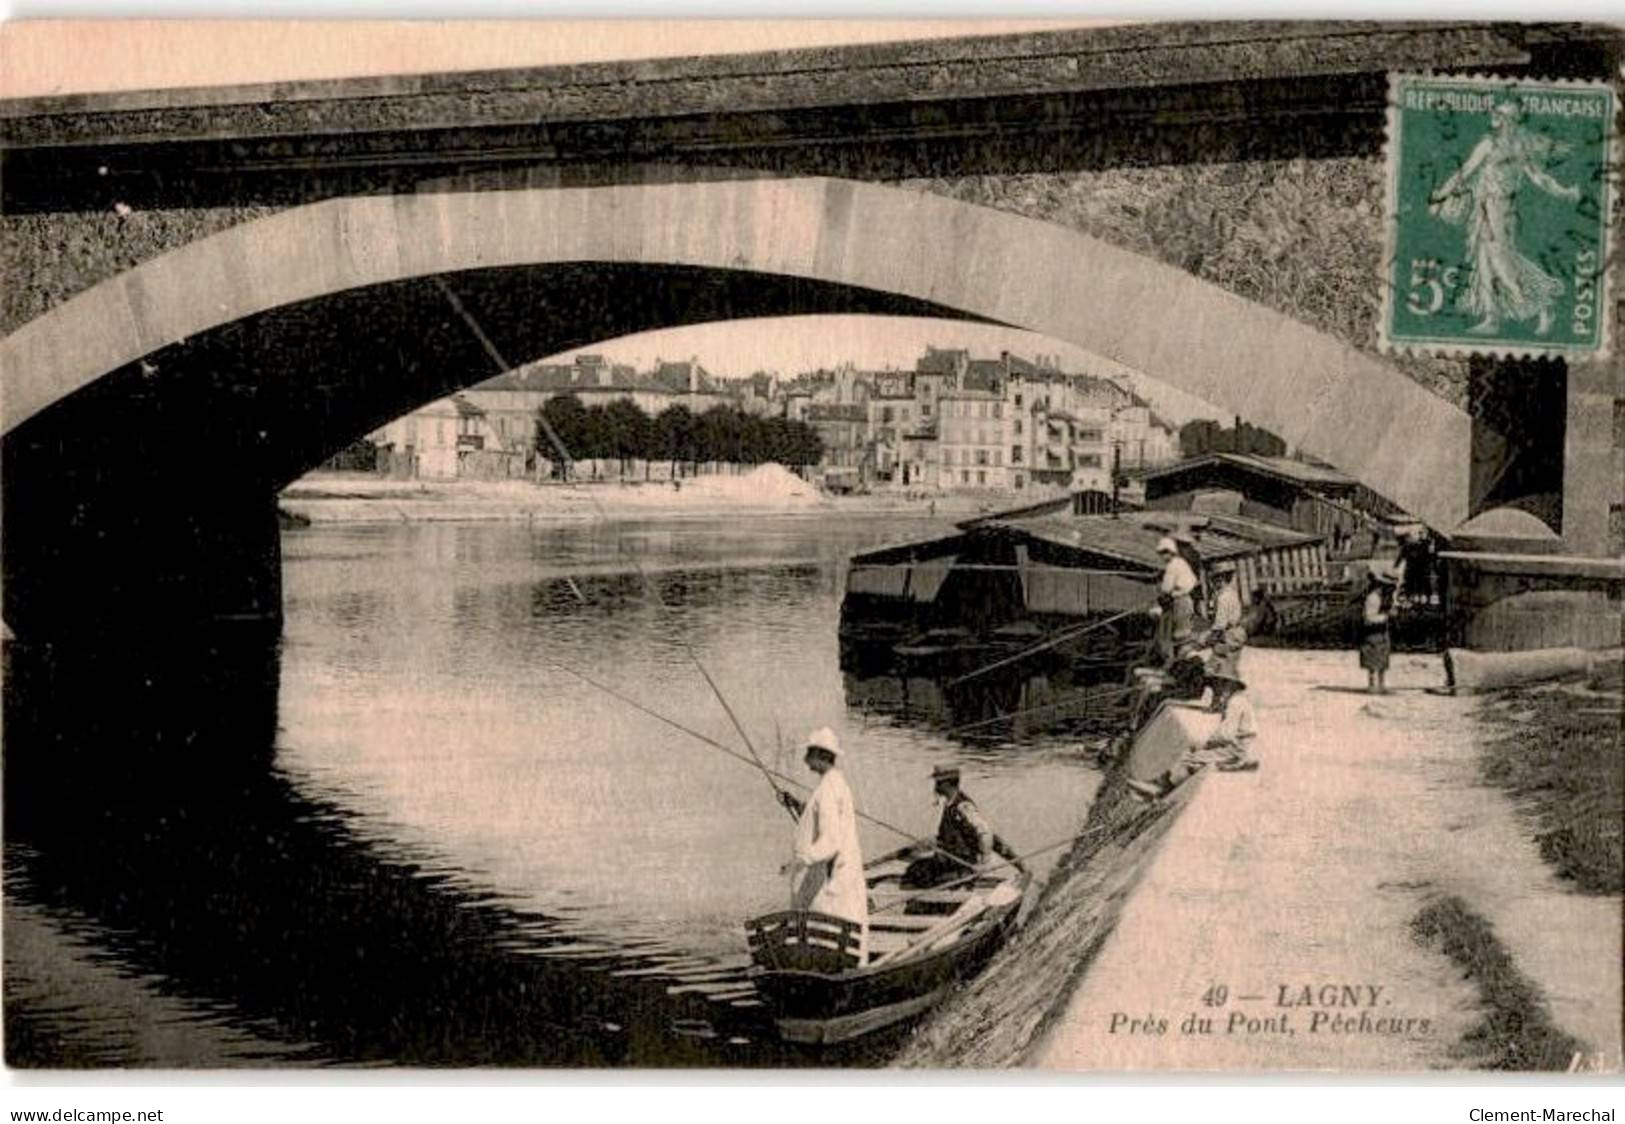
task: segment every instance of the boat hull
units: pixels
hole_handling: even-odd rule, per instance
[[[946,998],[956,983],[977,974],[1008,937],[1020,902],[994,909],[961,938],[941,948],[860,969],[837,973],[757,967],[752,973],[758,990],[772,1011],[781,1036],[790,1042],[828,1044],[849,1041],[922,1014]]]

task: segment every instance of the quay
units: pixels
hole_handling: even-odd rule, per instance
[[[1110,841],[1080,840],[1087,861],[1062,864],[1025,930],[990,969],[938,1012],[905,1049],[902,1063],[921,1066],[1025,1066],[1076,1071],[1263,1070],[1410,1071],[1494,1067],[1535,1068],[1540,1058],[1496,1056],[1481,1026],[1498,1000],[1438,929],[1446,910],[1481,917],[1539,1010],[1520,1012],[1526,1036],[1566,1052],[1559,1066],[1618,1071],[1621,1065],[1621,903],[1617,896],[1580,895],[1552,874],[1510,800],[1478,776],[1482,740],[1473,699],[1434,692],[1445,680],[1438,656],[1396,656],[1389,696],[1368,696],[1350,653],[1250,649],[1242,664],[1259,716],[1255,774],[1200,774],[1155,807],[1142,805],[1108,782],[1084,831],[1103,828]],[[1203,738],[1215,719],[1192,709],[1170,708],[1149,728],[1136,752],[1167,761],[1182,740]],[[1130,761],[1132,773],[1160,768],[1158,761]]]

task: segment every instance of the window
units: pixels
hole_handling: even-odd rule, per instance
[[[977,471],[977,484],[986,484],[986,473],[983,471]]]
[[[1002,419],[1002,403],[996,402],[992,404],[992,417],[995,419]]]
[[[1023,432],[1021,420],[1018,418],[1013,421],[1013,432],[1015,436],[1021,436]]]
[[[1019,392],[1014,393],[1014,405],[1019,409],[1023,404],[1023,395]]]
[[[931,406],[928,404],[921,404],[921,415],[922,419],[931,417]]]
[[[1098,468],[1102,466],[1102,459],[1100,455],[1094,454],[1086,454],[1078,457],[1077,463],[1079,467],[1089,467]]]
[[[960,471],[960,482],[963,484],[969,484],[969,472],[964,470]]]
[[[988,450],[979,447],[976,451],[976,458],[975,463],[978,465],[984,465],[988,464]]]
[[[950,466],[954,464],[954,453],[952,449],[946,448],[942,450],[942,463]]]
[[[1019,445],[1013,445],[1011,448],[1011,465],[1022,463],[1023,457],[1023,448]]]
[[[1022,474],[1018,473],[1014,475],[1014,488],[1020,491],[1023,487],[1024,483]]]
[[[996,467],[1002,465],[1002,450],[996,448],[992,453],[992,464]]]
[[[987,402],[977,402],[977,412],[976,416],[981,419],[985,419],[987,416]]]
[[[1098,429],[1080,429],[1077,433],[1077,440],[1086,443],[1099,443],[1102,439],[1102,431]]]

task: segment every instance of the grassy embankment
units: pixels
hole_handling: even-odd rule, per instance
[[[1543,858],[1581,893],[1619,895],[1625,882],[1625,740],[1621,736],[1621,699],[1617,682],[1611,690],[1571,683],[1511,690],[1485,703],[1483,718],[1506,731],[1488,741],[1483,768],[1486,779],[1507,791],[1528,819]]]
[[[1510,690],[1486,701],[1480,716],[1498,731],[1486,742],[1482,766],[1484,778],[1507,792],[1519,807],[1547,864],[1583,894],[1619,896],[1625,877],[1625,741],[1620,730],[1621,700],[1617,680],[1610,689],[1570,683]],[[1413,936],[1453,959],[1478,988],[1484,1015],[1464,1037],[1460,1047],[1476,1067],[1515,1070],[1564,1070],[1585,1046],[1553,1024],[1539,990],[1519,969],[1486,920],[1458,896],[1434,899],[1412,922]]]

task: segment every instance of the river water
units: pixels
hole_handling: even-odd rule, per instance
[[[774,768],[809,781],[798,750],[808,729],[828,724],[840,735],[860,809],[898,829],[863,824],[866,855],[934,829],[930,768],[952,761],[997,829],[1021,852],[1064,840],[1081,824],[1099,777],[1074,732],[995,723],[955,736],[967,704],[926,677],[842,673],[837,633],[845,559],[858,549],[941,532],[941,521],[819,516],[734,520],[671,520],[542,527],[514,524],[334,525],[284,533],[284,634],[265,652],[220,641],[181,657],[173,645],[140,645],[78,673],[58,653],[8,673],[6,1021],[12,1064],[102,1065],[377,1064],[477,1065],[882,1063],[895,1038],[823,1055],[780,1047],[746,980],[742,919],[783,906],[791,825],[759,770],[635,708],[648,707],[746,756],[749,752],[699,668],[711,675],[760,755]],[[1025,703],[1045,696],[1042,680],[1003,681],[974,696]],[[1060,852],[1034,860],[1042,874]]]

